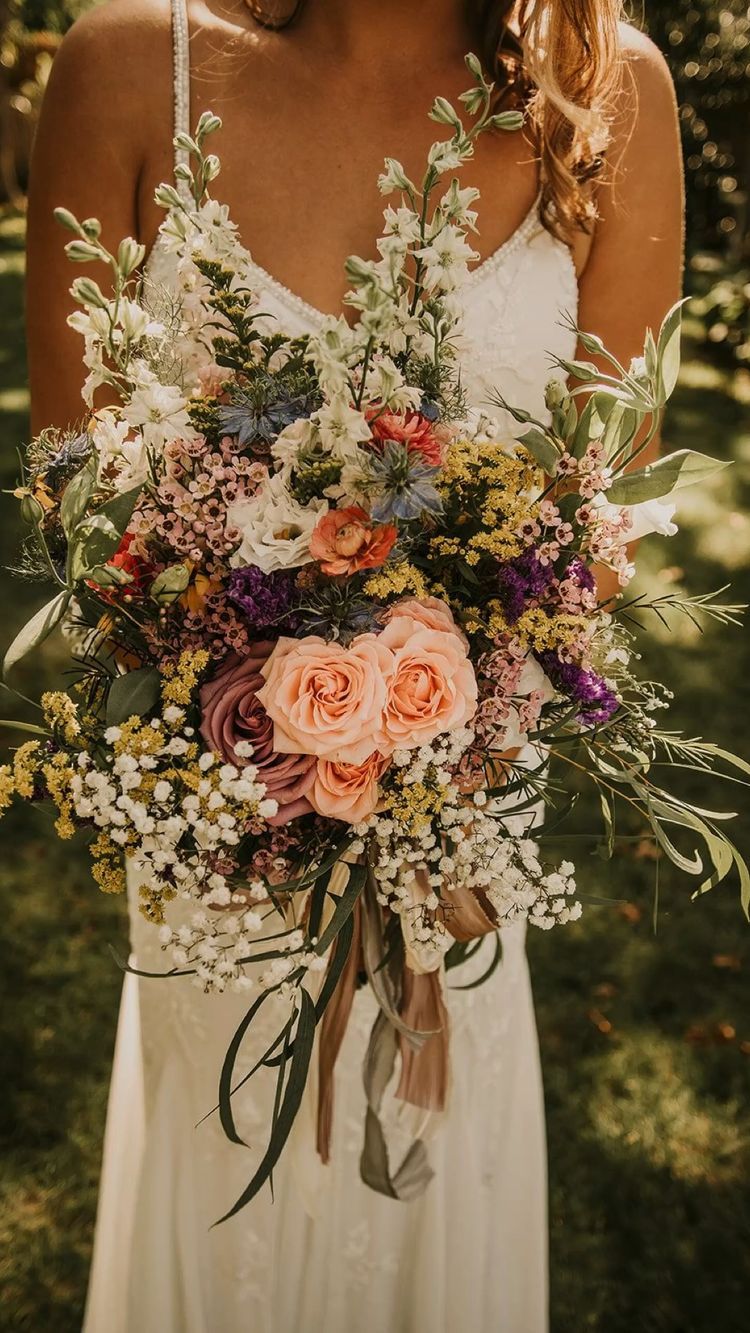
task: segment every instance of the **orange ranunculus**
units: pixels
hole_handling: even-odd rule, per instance
[[[314,530],[310,543],[310,551],[315,560],[319,560],[323,572],[330,575],[350,575],[360,570],[379,567],[385,562],[397,538],[397,530],[394,524],[374,525],[368,514],[357,505],[346,508],[330,511],[321,517]]]

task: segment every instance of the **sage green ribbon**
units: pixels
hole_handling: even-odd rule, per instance
[[[384,1094],[394,1072],[398,1048],[397,1030],[382,1010],[375,1021],[364,1063],[363,1074],[367,1105],[364,1143],[360,1161],[361,1179],[372,1189],[388,1197],[405,1202],[415,1199],[424,1192],[434,1175],[428,1159],[426,1147],[421,1139],[416,1139],[411,1145],[397,1171],[391,1175],[388,1150],[380,1116]]]

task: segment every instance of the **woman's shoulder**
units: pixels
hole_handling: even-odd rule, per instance
[[[52,134],[56,142],[82,145],[91,139],[116,145],[122,164],[140,160],[142,148],[155,124],[170,123],[172,95],[171,16],[169,0],[108,0],[83,14],[67,33],[54,60],[42,110],[44,131]]]
[[[171,0],[107,0],[85,11],[75,22],[64,37],[58,55],[68,62],[78,62],[101,59],[115,61],[119,57],[131,58],[137,55],[146,69],[149,62],[149,52],[154,39],[169,41],[171,29]]]
[[[667,61],[656,43],[642,31],[633,25],[624,22],[619,25],[620,48],[623,73],[622,99],[624,106],[630,116],[635,101],[637,115],[674,114],[675,97],[673,80]]]
[[[171,87],[171,13],[169,0],[108,0],[81,15],[66,34],[54,61],[50,81],[50,93],[85,109],[95,102],[100,113],[116,115],[126,106],[132,121],[151,114],[154,100]]]

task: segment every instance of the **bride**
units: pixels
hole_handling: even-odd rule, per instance
[[[622,361],[636,354],[678,294],[682,244],[682,188],[674,97],[664,62],[648,40],[620,22],[618,0],[267,0],[112,0],[76,23],[54,64],[34,156],[29,222],[29,347],[35,428],[80,417],[81,347],[66,322],[70,276],[51,213],[57,204],[101,219],[107,244],[130,232],[150,247],[149,278],[170,285],[170,256],[153,245],[160,217],[153,188],[172,173],[172,129],[188,129],[208,106],[224,120],[216,145],[222,164],[221,193],[252,252],[262,309],[289,332],[309,332],[342,306],[345,256],[367,253],[379,231],[381,202],[374,185],[385,154],[396,153],[411,173],[433,139],[426,113],[436,92],[454,99],[464,85],[464,51],[479,47],[508,103],[529,107],[524,132],[483,138],[463,182],[481,188],[481,262],[465,283],[462,373],[469,400],[481,407],[494,390],[541,416],[549,353],[570,358],[576,349],[563,315],[599,334]],[[360,990],[338,1065],[332,1161],[324,1167],[315,1154],[311,1114],[302,1112],[273,1186],[231,1221],[211,1230],[249,1180],[265,1141],[273,1091],[254,1078],[237,1110],[249,1151],[226,1141],[212,1114],[221,1059],[245,1007],[239,996],[205,996],[188,983],[126,978],[110,1096],[94,1257],[85,1321],[86,1333],[442,1333],[543,1333],[547,1326],[545,1139],[539,1058],[521,926],[503,931],[503,965],[481,989],[460,989],[484,968],[480,957],[449,975],[454,1062],[450,1109],[428,1131],[435,1177],[425,1195],[406,1204],[367,1191],[357,1176],[363,1104],[360,1067],[373,1014],[371,996]],[[161,970],[164,962],[131,890],[131,951],[139,969]],[[394,1107],[390,1132],[397,1138],[404,1127]]]

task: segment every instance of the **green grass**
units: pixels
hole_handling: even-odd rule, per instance
[[[655,863],[649,843],[607,863],[582,851],[579,859],[586,888],[626,904],[588,910],[581,924],[529,940],[546,1082],[550,1157],[553,1333],[743,1333],[746,1328],[750,1242],[750,1008],[747,1004],[750,938],[734,889],[723,888],[691,904],[691,884],[662,864],[658,934],[652,920]],[[75,844],[60,844],[36,812],[19,811],[0,824],[0,1034],[2,1173],[0,1181],[0,1331],[74,1333],[80,1326],[96,1199],[96,1186],[120,978],[106,946],[125,941],[124,903],[99,895],[89,880],[84,855]],[[750,428],[747,424],[750,376],[722,372],[694,356],[686,365],[667,431],[672,441],[734,459],[734,469],[685,497],[679,537],[642,548],[642,586],[708,591],[732,579],[734,600],[750,600]],[[675,689],[674,724],[733,748],[745,746],[750,686],[747,638],[742,631],[712,629],[701,637],[684,623],[669,637],[657,625],[643,639],[644,671],[670,681]],[[21,314],[22,224],[9,218],[0,226],[0,300],[7,315],[0,365],[1,485],[15,483],[14,447],[26,434]],[[748,805],[741,786],[719,791],[701,775],[685,775],[685,791],[702,804]],[[2,633],[8,638],[32,608],[23,586],[7,581]],[[6,497],[0,536],[0,563],[11,562],[20,536],[15,504]],[[53,649],[35,672],[37,689],[55,669]]]

